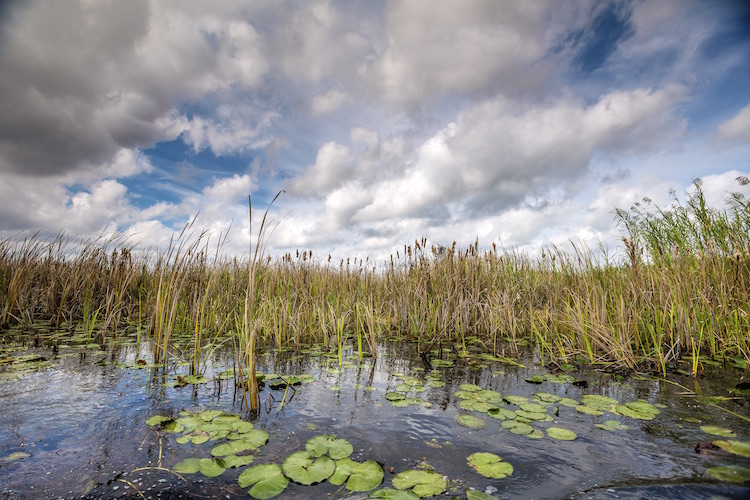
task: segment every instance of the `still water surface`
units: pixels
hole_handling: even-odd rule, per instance
[[[375,460],[386,470],[382,487],[389,487],[396,472],[427,466],[449,478],[449,489],[441,498],[466,498],[466,490],[478,490],[500,498],[750,498],[750,487],[715,481],[706,474],[709,468],[722,465],[750,466],[750,459],[724,453],[695,453],[696,445],[722,439],[700,431],[703,424],[733,429],[738,441],[750,441],[750,424],[739,416],[750,417],[750,406],[745,397],[717,402],[700,396],[728,396],[745,372],[729,367],[714,367],[709,377],[697,379],[673,374],[670,383],[647,377],[618,376],[586,368],[571,373],[580,384],[552,382],[530,383],[525,379],[552,371],[529,357],[519,360],[524,366],[452,356],[448,349],[433,356],[455,359],[454,367],[427,367],[412,343],[392,342],[379,344],[377,360],[359,358],[351,348],[343,353],[344,364],[319,353],[271,353],[259,358],[259,372],[313,375],[314,381],[285,390],[263,387],[261,412],[246,414],[229,381],[166,388],[165,383],[188,371],[188,366],[177,364],[164,368],[137,368],[137,359],[148,359],[148,345],[105,345],[103,350],[73,346],[54,349],[9,343],[1,354],[0,377],[0,498],[205,498],[250,498],[236,482],[241,470],[227,469],[220,477],[210,478],[197,474],[179,476],[166,470],[187,457],[208,457],[214,443],[179,445],[175,435],[153,430],[144,422],[154,414],[177,416],[181,410],[218,409],[238,414],[271,435],[268,443],[256,452],[253,464],[282,462],[287,455],[304,448],[308,438],[328,432],[352,442],[354,461]],[[593,416],[564,405],[553,405],[547,410],[555,422],[531,423],[537,429],[555,425],[576,432],[576,440],[533,439],[508,432],[497,419],[459,407],[460,384],[474,384],[503,394],[532,398],[534,393],[543,392],[580,401],[585,394],[605,395],[623,402],[646,400],[661,408],[654,420],[640,420],[609,414]],[[511,477],[489,480],[468,467],[466,457],[478,451],[493,452],[515,467]],[[315,486],[290,485],[278,498],[367,498],[367,494],[352,494],[325,481]],[[431,380],[444,382],[407,395],[422,398],[426,403],[397,409],[385,396],[405,381],[424,380],[434,368]],[[19,376],[12,374],[10,358],[38,354],[40,368]],[[205,374],[210,378],[231,366],[230,354],[217,351]],[[467,413],[483,418],[487,426],[475,430],[458,425],[456,416]],[[605,431],[594,425],[613,418],[629,426],[629,430]],[[25,457],[6,462],[1,459],[20,452]]]

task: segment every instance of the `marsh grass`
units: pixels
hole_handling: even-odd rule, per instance
[[[156,362],[173,358],[190,360],[191,370],[199,374],[216,345],[227,341],[234,345],[237,382],[250,408],[257,397],[257,382],[253,382],[255,354],[266,345],[282,349],[318,342],[340,354],[347,339],[354,339],[358,355],[376,355],[375,343],[378,339],[397,337],[415,340],[425,355],[442,342],[463,353],[472,347],[466,339],[477,338],[493,355],[507,355],[533,344],[545,362],[615,363],[625,367],[665,371],[685,359],[693,375],[700,373],[703,356],[750,358],[750,205],[740,193],[729,196],[727,209],[720,210],[707,206],[699,181],[684,203],[675,201],[664,209],[647,200],[615,213],[623,233],[624,254],[611,256],[602,248],[592,249],[577,243],[565,248],[546,246],[538,257],[496,247],[482,252],[477,243],[463,249],[429,244],[423,238],[403,247],[380,269],[363,259],[315,259],[311,251],[289,253],[274,261],[266,253],[269,224],[264,217],[254,247],[246,260],[221,256],[221,236],[214,250],[207,233],[194,234],[190,223],[164,253],[143,251],[117,236],[77,244],[62,234],[50,242],[37,237],[22,241],[0,240],[0,322],[4,325],[49,321],[53,326],[75,325],[99,340],[117,334],[118,329],[148,325]]]

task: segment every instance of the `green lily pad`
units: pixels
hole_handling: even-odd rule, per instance
[[[260,430],[254,430],[243,435],[243,439],[230,441],[216,446],[211,450],[211,455],[216,456],[221,456],[234,455],[241,452],[251,450],[256,450],[265,444],[268,440],[269,436],[267,432]]]
[[[280,466],[276,464],[262,464],[250,467],[241,473],[238,479],[238,483],[241,488],[245,488],[249,486],[254,485],[248,492],[250,496],[256,499],[269,499],[278,495],[284,491],[290,481],[284,475]]]
[[[550,393],[538,392],[533,395],[533,398],[539,401],[546,403],[555,403],[561,400],[561,397]]]
[[[619,404],[618,400],[606,396],[591,394],[585,395],[581,398],[581,403],[586,406],[593,408],[600,411],[611,411],[615,406]]]
[[[600,416],[604,414],[604,411],[598,409],[590,406],[584,405],[578,405],[577,407],[576,405],[576,410],[581,413],[587,414],[595,416]]]
[[[408,490],[403,491],[390,488],[384,488],[372,492],[369,494],[369,498],[374,499],[399,500],[418,500],[420,497],[414,493]]]
[[[535,376],[525,378],[525,382],[535,384],[540,384],[544,382],[546,380],[545,376],[541,375],[533,375]]]
[[[205,458],[199,460],[199,469],[202,474],[207,477],[216,477],[220,475],[224,472],[226,468],[224,464],[223,460],[214,458]]]
[[[630,402],[623,405],[617,405],[615,410],[618,414],[635,419],[648,420],[654,419],[661,411],[653,405],[646,402],[636,401],[638,402]]]
[[[332,459],[337,460],[350,456],[353,451],[352,443],[344,439],[339,439],[334,435],[326,434],[324,435],[316,436],[307,441],[305,449],[311,453],[316,457],[319,457],[328,454]]]
[[[255,460],[253,455],[240,455],[242,456],[234,455],[229,455],[224,457],[223,457],[225,464],[226,468],[237,468],[249,465],[251,463]]]
[[[368,460],[362,463],[356,462],[347,457],[336,461],[336,469],[333,475],[329,478],[329,482],[334,485],[342,485],[346,480],[346,487],[349,491],[356,492],[370,491],[378,486],[383,482],[384,474],[382,467],[378,463],[373,460]]]
[[[186,384],[202,384],[206,383],[212,379],[203,376],[193,375],[186,375],[182,377],[182,379]]]
[[[716,426],[706,425],[699,428],[704,432],[709,434],[718,436],[723,437],[727,437],[732,438],[737,436],[731,429]]]
[[[519,405],[528,403],[529,402],[527,398],[522,396],[508,395],[507,395],[503,397],[504,400],[511,404]]]
[[[567,429],[556,427],[550,427],[545,430],[548,436],[554,439],[568,441],[574,440],[577,436],[574,432]]]
[[[529,412],[522,410],[517,410],[515,411],[518,420],[523,419],[527,420],[529,422],[543,420],[545,420],[547,417],[546,413]]]
[[[487,414],[493,418],[500,420],[515,420],[516,416],[515,412],[511,410],[503,408],[492,408],[487,411]]]
[[[545,414],[547,410],[545,406],[537,404],[531,403],[520,404],[519,406],[521,410],[525,412],[536,413],[541,413]]]
[[[155,427],[159,425],[164,422],[172,421],[173,419],[172,417],[159,415],[154,415],[146,420],[146,424],[151,427]]]
[[[392,392],[387,392],[384,397],[389,401],[394,402],[392,401],[397,401],[402,400],[406,398],[406,395],[402,393],[398,392],[390,391]]]
[[[442,475],[432,471],[420,470],[410,470],[397,473],[392,480],[393,486],[399,490],[410,490],[415,494],[422,498],[441,494],[447,488],[447,481]]]
[[[466,492],[467,500],[497,500],[497,497],[488,494],[481,491],[475,490],[467,490]]]
[[[579,402],[574,399],[570,398],[563,398],[557,402],[562,406],[571,407],[575,407],[579,406]]]
[[[709,476],[717,480],[738,483],[742,483],[750,481],[750,468],[734,465],[730,465],[728,466],[721,466],[713,467],[707,470]]]
[[[486,424],[484,420],[476,417],[472,415],[465,414],[457,415],[457,422],[461,425],[468,428],[473,429],[477,429],[484,428]]]
[[[4,457],[0,457],[0,462],[5,463],[11,462],[27,458],[31,456],[30,454],[23,452],[15,452]]]
[[[464,383],[466,384],[461,384],[459,387],[462,391],[475,392],[482,390],[482,389],[479,385]]]
[[[181,461],[174,465],[173,470],[176,472],[184,474],[192,474],[197,473],[200,469],[200,464],[201,458],[189,458]]]
[[[286,458],[282,465],[283,473],[292,480],[300,484],[309,485],[321,482],[329,478],[333,473],[335,469],[335,462],[326,455],[316,458],[314,454],[306,450],[293,453]]]
[[[482,413],[487,413],[490,409],[497,408],[497,406],[493,404],[481,401],[472,401],[468,409]]]
[[[606,420],[602,423],[596,424],[596,428],[597,427],[603,430],[609,431],[624,430],[628,430],[630,427],[622,423],[617,420]]]
[[[750,457],[750,442],[737,441],[733,440],[719,440],[712,443],[730,453],[745,457]]]
[[[527,437],[533,439],[540,439],[544,438],[544,435],[541,430],[535,429],[530,433],[524,435]]]
[[[484,452],[478,452],[469,456],[467,460],[470,466],[483,476],[495,479],[501,479],[513,474],[513,468],[511,464],[507,462],[502,462],[502,458],[492,453]]]
[[[508,429],[511,433],[516,434],[525,435],[529,434],[533,432],[533,427],[527,423],[521,422],[514,420],[506,420],[500,423],[502,428]]]
[[[566,374],[555,375],[549,374],[545,376],[546,381],[559,384],[574,382],[576,380],[573,376]]]

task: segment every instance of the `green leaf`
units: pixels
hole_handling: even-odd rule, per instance
[[[173,420],[172,417],[159,415],[154,415],[146,420],[146,424],[151,427],[155,427],[164,422],[170,421]]]
[[[307,441],[305,449],[310,452],[317,458],[327,453],[332,459],[336,460],[350,456],[353,451],[353,448],[350,442],[344,439],[339,439],[334,435],[327,434],[316,436]]]
[[[466,384],[462,384],[459,386],[461,390],[471,392],[476,392],[482,390],[482,389],[479,385],[464,383]]]
[[[447,488],[447,481],[442,475],[435,472],[422,470],[410,470],[399,473],[393,477],[392,483],[395,488],[401,490],[410,490],[417,495],[422,498],[441,494]]]
[[[509,403],[517,405],[524,404],[529,402],[527,398],[526,397],[511,395],[507,395],[502,398]]]
[[[713,444],[721,448],[730,453],[745,457],[750,457],[750,442],[737,441],[733,440],[722,440],[718,441],[714,441]]]
[[[174,465],[173,470],[176,472],[186,474],[192,474],[197,473],[200,469],[200,458],[189,458],[181,461]]]
[[[278,495],[284,491],[290,481],[284,475],[280,466],[276,464],[262,464],[250,467],[241,473],[238,479],[238,483],[241,488],[245,488],[249,486],[254,485],[248,492],[250,496],[256,499],[269,499]]]
[[[249,465],[251,463],[255,460],[253,455],[244,455],[240,456],[236,455],[230,455],[225,457],[224,456],[224,460],[226,468],[237,468]]]
[[[230,441],[216,446],[211,450],[211,455],[216,456],[221,456],[234,455],[241,452],[251,450],[256,450],[261,446],[267,442],[268,436],[264,431],[254,431],[252,432],[263,433],[258,435],[256,439],[252,439],[249,435],[241,440]]]
[[[545,430],[548,436],[554,439],[568,441],[574,440],[577,436],[574,432],[567,429],[556,427],[550,427]]]
[[[4,457],[0,457],[0,462],[5,463],[11,462],[27,458],[31,456],[30,454],[22,452],[15,452]]]
[[[721,466],[713,467],[707,470],[708,475],[716,480],[738,483],[742,483],[750,481],[750,468],[734,465],[730,465],[728,466]]]
[[[297,483],[305,485],[309,485],[321,482],[329,478],[333,473],[335,469],[335,462],[327,456],[322,456],[316,459],[311,452],[305,450],[293,453],[285,459],[282,465],[282,469],[285,475]]]
[[[222,474],[225,470],[225,465],[224,467],[223,462],[215,458],[205,458],[200,460],[199,465],[199,469],[202,474],[207,477],[216,477]]]
[[[466,492],[467,500],[497,500],[497,497],[488,494],[477,490],[467,490]]]
[[[372,490],[382,483],[384,476],[383,470],[379,464],[373,460],[369,460],[365,462],[361,463],[356,462],[347,457],[336,461],[336,469],[333,475],[329,479],[330,483],[336,485],[342,485],[346,480],[346,487],[349,491],[356,492],[362,492]]]
[[[473,429],[477,429],[484,428],[486,424],[484,420],[468,414],[462,414],[457,416],[457,422],[461,425],[468,428]]]
[[[398,490],[391,488],[384,488],[370,493],[368,498],[375,499],[398,500],[418,500],[420,497],[414,493],[408,490],[404,491]],[[433,363],[434,366],[434,360]]]
[[[507,429],[512,433],[517,434],[524,435],[532,433],[534,429],[529,424],[513,420],[506,420],[501,423],[501,427]]]
[[[737,436],[731,429],[716,426],[706,425],[699,428],[704,432],[709,434],[718,436],[723,437],[727,437],[732,438]]]
[[[606,420],[602,423],[596,424],[596,428],[597,427],[603,430],[609,431],[624,430],[628,430],[630,427],[622,423],[617,420]]]
[[[402,400],[406,398],[405,394],[399,392],[395,392],[391,391],[392,392],[387,392],[384,397],[389,401],[394,402],[392,401],[397,401]]]
[[[492,453],[484,452],[478,452],[471,455],[467,458],[468,464],[483,476],[495,479],[501,479],[513,474],[513,469],[512,465],[506,462],[502,462],[502,458]]]

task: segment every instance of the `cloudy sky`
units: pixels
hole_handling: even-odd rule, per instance
[[[750,9],[744,1],[637,0],[610,1],[459,0],[361,1],[40,0],[0,2],[0,238],[18,238],[38,232],[89,237],[118,230],[142,245],[162,246],[197,213],[196,227],[212,231],[214,241],[232,225],[224,251],[241,254],[249,244],[247,197],[250,193],[258,216],[279,190],[284,190],[270,212],[277,225],[267,249],[277,255],[293,249],[312,249],[315,256],[369,256],[378,262],[418,237],[445,244],[496,244],[528,250],[573,239],[618,245],[612,210],[648,197],[666,204],[670,187],[681,194],[699,177],[712,201],[720,203],[728,191],[740,189],[734,178],[750,174]]]

